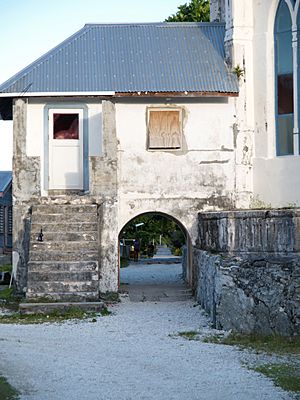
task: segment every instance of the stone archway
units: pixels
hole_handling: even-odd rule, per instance
[[[132,222],[140,217],[154,215],[161,216],[167,219],[175,222],[177,226],[182,232],[184,236],[185,240],[185,244],[183,253],[182,258],[182,267],[183,273],[185,280],[189,287],[193,287],[193,274],[192,251],[192,243],[191,239],[190,234],[184,224],[175,217],[167,213],[159,211],[146,211],[138,214],[128,219],[119,230],[118,237],[118,245],[120,242],[120,237],[126,226]],[[120,251],[118,257],[118,282],[120,285]]]

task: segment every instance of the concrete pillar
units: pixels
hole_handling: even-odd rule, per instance
[[[101,294],[112,292],[117,292],[118,288],[118,191],[117,186],[118,182],[117,169],[117,146],[115,104],[111,101],[103,101],[102,106],[102,117],[103,125],[102,129],[103,135],[103,153],[102,157],[95,157],[92,161],[92,180],[91,184],[92,190],[92,194],[100,198],[99,213],[99,235],[100,241],[99,268],[100,272],[99,281],[99,290]]]
[[[211,0],[210,3],[210,21],[213,22],[224,22],[225,20],[225,0]]]
[[[27,99],[21,99],[14,100],[13,113],[13,205],[13,261],[17,279],[16,284],[17,291],[21,293],[25,290],[27,279],[27,266],[29,249],[30,229],[30,209],[34,198],[40,196],[40,161],[39,157],[27,157],[26,152],[26,109]]]

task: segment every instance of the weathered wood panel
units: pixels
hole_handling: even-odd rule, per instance
[[[181,128],[181,114],[180,110],[150,110],[149,113],[148,134],[149,148],[152,149],[169,148],[173,149],[180,148],[181,146],[182,129]]]

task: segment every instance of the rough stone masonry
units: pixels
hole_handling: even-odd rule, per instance
[[[296,210],[250,211],[214,213],[199,213],[199,239],[198,244],[194,251],[194,264],[196,279],[196,295],[197,299],[209,314],[216,328],[250,333],[255,332],[265,334],[300,335],[300,270],[299,247],[299,222],[300,212]]]

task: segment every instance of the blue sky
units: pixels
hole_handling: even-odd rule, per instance
[[[1,53],[0,64],[0,84],[33,61],[71,35],[83,27],[85,23],[130,22],[154,22],[161,21],[177,11],[177,7],[186,2],[183,0],[0,0],[0,49]]]
[[[170,15],[176,13],[179,5],[190,1],[186,0],[0,0],[0,84],[28,65],[49,50],[83,27],[85,23],[147,22],[155,22],[162,21]],[[0,170],[11,169],[12,147],[12,123],[0,121]]]

